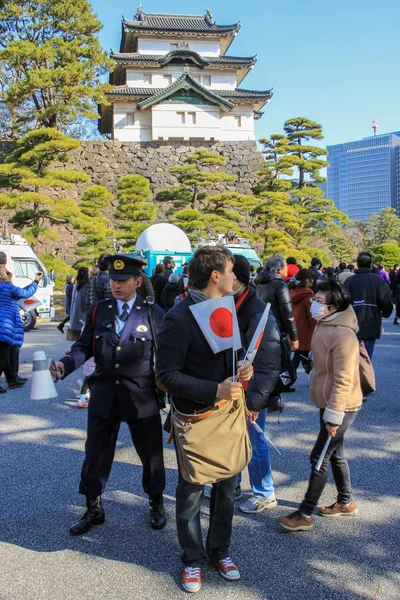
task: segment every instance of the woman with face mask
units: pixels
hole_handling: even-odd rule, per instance
[[[327,481],[329,461],[337,490],[337,500],[334,504],[320,508],[320,516],[331,518],[358,515],[358,507],[352,496],[349,467],[343,451],[344,434],[353,422],[362,406],[362,395],[359,376],[359,343],[356,334],[358,330],[357,319],[351,304],[351,300],[346,290],[337,281],[319,280],[316,285],[315,297],[311,299],[311,315],[317,322],[311,342],[314,364],[310,379],[310,396],[320,411],[320,432],[310,456],[311,466],[311,474],[306,494],[298,510],[284,517],[280,517],[278,521],[283,528],[292,531],[310,530],[313,526],[313,513]],[[315,469],[316,465],[329,436],[331,436],[328,448],[319,471]]]

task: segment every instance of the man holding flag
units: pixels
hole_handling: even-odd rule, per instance
[[[268,397],[273,390],[280,373],[281,356],[280,349],[280,332],[274,317],[263,300],[257,296],[255,289],[249,286],[250,280],[250,263],[246,258],[240,255],[235,255],[234,272],[236,279],[233,286],[236,310],[244,349],[249,352],[248,357],[250,361],[251,344],[258,327],[262,332],[257,332],[256,353],[253,363],[254,373],[253,379],[245,386],[247,408],[251,411],[252,418],[258,425],[262,432],[253,426],[248,427],[253,452],[251,460],[248,466],[250,483],[253,493],[251,497],[239,507],[243,513],[257,513],[277,506],[274,489],[268,444],[264,432],[266,422]],[[238,484],[240,485],[241,475],[239,475]],[[266,323],[262,320],[265,313]]]
[[[233,271],[234,259],[228,249],[217,247],[199,247],[189,264],[188,296],[166,314],[158,337],[157,366],[158,380],[172,396],[172,401],[177,410],[188,415],[212,409],[215,403],[223,399],[230,401],[237,400],[242,393],[241,381],[251,379],[254,370],[248,362],[235,364],[232,360],[233,350],[241,346],[238,334],[232,299],[232,287],[236,278]],[[200,513],[204,492],[204,486],[186,481],[178,461],[178,484],[176,492],[176,516],[179,542],[183,550],[182,559],[185,566],[182,575],[182,587],[189,592],[198,592],[201,586],[202,570],[207,564],[207,556],[226,580],[236,580],[240,578],[239,570],[230,558],[230,545],[237,474],[213,484],[210,505],[210,523],[205,550],[203,543],[200,520]],[[225,440],[221,438],[220,443],[222,448]]]

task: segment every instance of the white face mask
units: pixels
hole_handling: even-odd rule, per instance
[[[325,312],[324,313],[326,305],[314,301],[311,305],[310,312],[311,312],[311,316],[317,321],[318,321],[327,316]]]

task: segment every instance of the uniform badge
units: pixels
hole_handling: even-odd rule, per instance
[[[148,331],[148,327],[144,325],[139,325],[136,329],[137,332],[144,333]]]
[[[123,270],[125,266],[125,264],[123,260],[115,260],[113,264],[113,268],[116,270]]]

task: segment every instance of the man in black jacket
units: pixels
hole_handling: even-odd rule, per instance
[[[154,290],[155,302],[164,309],[162,302],[161,296],[164,288],[167,284],[170,276],[172,274],[175,267],[175,262],[171,256],[165,256],[163,260],[164,267],[164,271],[159,278],[155,281],[154,286]]]
[[[266,407],[268,398],[274,388],[280,372],[281,353],[280,348],[280,333],[274,316],[270,313],[259,348],[253,363],[254,373],[253,379],[249,381],[246,392],[246,400],[247,406],[258,425],[264,431],[266,423],[267,411]],[[253,493],[251,497],[239,507],[243,513],[257,513],[277,507],[268,444],[263,433],[258,432],[252,424],[248,428],[252,447],[252,458],[248,466],[250,483]],[[266,306],[265,302],[258,297],[254,288],[250,287],[250,264],[246,258],[240,255],[235,255],[234,273],[237,279],[233,286],[237,315],[244,349],[248,348]],[[240,486],[241,474],[237,480]]]
[[[112,297],[111,289],[109,280],[107,255],[101,255],[98,260],[97,267],[98,265],[99,270],[98,274],[90,279],[89,282],[85,302],[87,309],[93,304],[101,300]]]
[[[359,339],[363,341],[371,359],[372,357],[376,340],[380,338],[381,332],[382,317],[387,318],[392,314],[393,307],[390,288],[384,280],[378,275],[371,273],[372,259],[372,255],[367,252],[361,252],[357,258],[357,269],[354,276],[347,279],[344,283],[344,287],[350,294],[352,298],[352,304],[358,319],[359,330],[357,335]]]
[[[214,354],[190,310],[190,306],[231,293],[235,277],[233,271],[233,256],[226,248],[216,246],[198,248],[191,261],[189,268],[189,294],[166,314],[157,339],[158,345],[156,362],[159,381],[172,396],[174,405],[179,412],[189,414],[210,409],[221,399],[232,400],[237,399],[241,392],[241,384],[232,381],[232,350],[226,350]],[[206,550],[203,545],[200,515],[205,486],[187,482],[184,478],[178,461],[178,484],[176,492],[176,516],[179,542],[183,550],[182,559],[185,566],[182,575],[182,587],[189,592],[198,592],[201,586],[202,568],[207,564],[207,556],[226,580],[235,580],[241,578],[238,569],[231,560],[229,551],[232,527],[235,488],[237,483],[237,475],[214,484],[211,492],[210,509],[210,522]],[[252,376],[253,368],[247,362],[243,365],[238,363],[238,379],[247,380]]]

